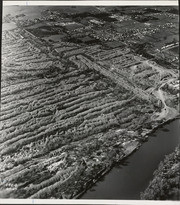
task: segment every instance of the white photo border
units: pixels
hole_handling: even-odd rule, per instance
[[[158,0],[151,1],[147,0],[138,0],[140,1],[132,0],[116,0],[108,1],[110,0],[105,1],[101,0],[95,1],[88,1],[84,0],[78,1],[54,1],[48,0],[50,1],[3,1],[3,6],[15,5],[28,6],[37,6],[35,5],[42,6],[50,5],[53,6],[74,6],[72,5],[81,6],[178,6],[178,0],[164,0],[166,1]]]
[[[74,6],[72,5],[81,6],[178,6],[179,4],[178,0],[156,0],[152,1],[146,0],[138,0],[140,1],[132,0],[110,0],[112,1],[107,0],[103,1],[104,0],[96,1],[97,0],[89,1],[84,0],[78,1],[60,1],[62,0],[56,1],[47,0],[45,1],[15,1],[3,0],[3,6],[1,7],[8,6],[49,6],[47,5],[56,6]],[[7,204],[20,204],[18,205],[25,204],[68,204],[70,205],[75,204],[82,205],[89,204],[93,205],[97,204],[104,205],[106,204],[111,205],[151,205],[149,204],[158,205],[179,205],[180,201],[165,201],[143,200],[98,200],[100,199],[95,200],[87,199],[88,200],[80,199],[4,199],[0,198],[0,205]]]

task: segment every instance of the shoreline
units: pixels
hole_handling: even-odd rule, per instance
[[[180,144],[178,144],[174,151],[169,154],[165,156],[163,160],[161,160],[157,168],[153,174],[153,177],[146,188],[142,193],[141,191],[140,199],[143,200],[158,200],[163,197],[163,200],[171,200],[175,201],[180,199],[179,193],[180,187],[179,188],[179,183],[173,183],[172,180],[173,179],[178,182],[179,180],[176,179],[176,177],[180,178],[178,168],[180,164],[178,157],[179,155],[180,148]],[[167,191],[169,192],[163,193],[166,188],[166,184],[167,180],[170,188],[171,189]],[[156,185],[157,183],[161,184],[159,188],[157,189]]]
[[[180,119],[180,114],[178,114],[175,118],[171,119],[169,119],[166,121],[161,123],[156,126],[155,126],[148,132],[143,136],[145,139],[144,141],[140,141],[134,149],[128,154],[124,156],[116,162],[112,163],[112,165],[104,169],[104,170],[99,171],[100,175],[96,179],[92,179],[85,183],[89,183],[89,185],[82,191],[78,194],[73,197],[75,199],[81,199],[81,196],[83,196],[83,194],[87,192],[87,191],[94,186],[97,181],[104,176],[109,173],[116,164],[119,163],[123,162],[123,160],[125,160],[131,155],[139,149],[143,144],[144,143],[147,141],[148,141],[149,136],[153,133],[158,129],[164,126],[165,125],[170,123],[176,120]],[[139,140],[141,140],[140,138]],[[102,173],[100,172],[102,171]]]

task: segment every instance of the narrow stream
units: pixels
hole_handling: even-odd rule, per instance
[[[123,164],[118,167],[115,167],[89,190],[80,198],[83,199],[131,199],[136,200],[140,199],[140,192],[144,191],[147,186],[148,186],[149,182],[153,177],[153,173],[158,166],[160,162],[164,159],[165,155],[169,154],[174,151],[175,147],[180,143],[180,137],[179,133],[180,129],[180,119],[176,119],[176,120],[169,123],[157,129],[154,133],[150,135],[148,141],[143,144],[139,149],[125,160]]]

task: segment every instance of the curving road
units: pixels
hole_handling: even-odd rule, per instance
[[[162,90],[161,89],[165,84],[175,80],[175,78],[170,78],[172,79],[169,79],[162,84],[161,85],[158,89],[157,91],[154,91],[154,95],[160,100],[161,100],[161,101],[163,105],[163,107],[160,114],[159,115],[156,119],[156,120],[160,120],[164,118],[168,120],[169,119],[171,119],[177,116],[177,110],[168,106],[167,105],[165,102],[165,98]]]

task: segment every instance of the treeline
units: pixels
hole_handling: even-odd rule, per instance
[[[179,173],[180,167],[180,145],[178,145],[174,152],[166,156],[164,160],[160,162],[160,163],[157,170],[155,171],[153,175],[154,175],[153,179],[149,184],[149,185],[146,190],[142,193],[141,194],[141,199],[146,200],[180,200],[180,171]]]

